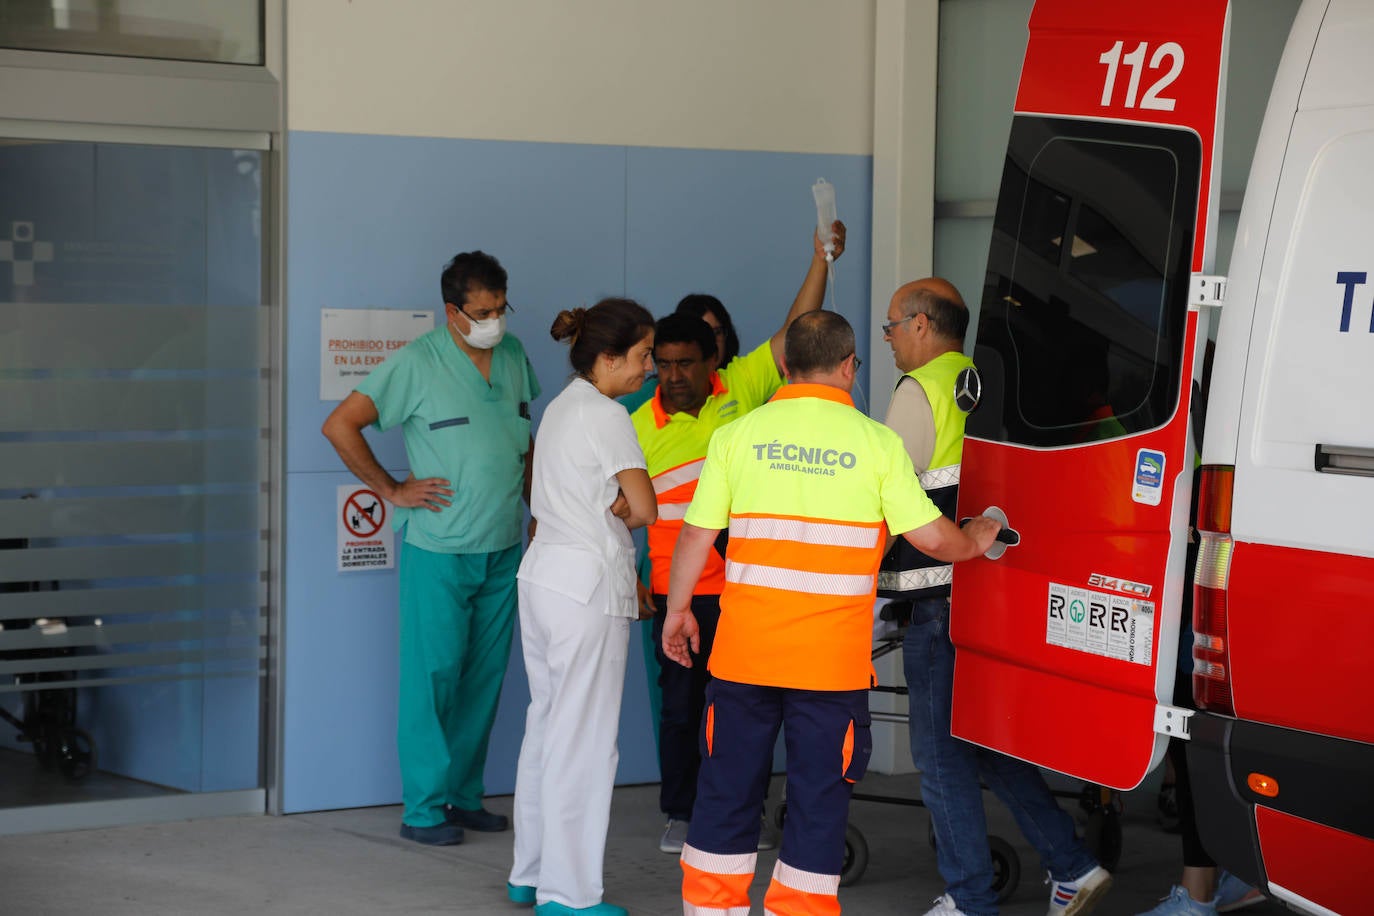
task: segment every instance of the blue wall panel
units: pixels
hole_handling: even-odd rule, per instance
[[[850,226],[848,252],[839,264],[836,293],[840,311],[855,322],[862,352],[867,332],[871,160],[866,157],[724,152],[384,137],[294,132],[289,137],[288,363],[285,642],[285,808],[294,811],[393,803],[400,799],[395,743],[397,582],[394,571],[336,573],[335,488],[352,480],[318,430],[333,403],[318,400],[320,308],[441,308],[437,275],[452,253],[477,247],[497,256],[510,273],[511,329],[525,343],[545,392],[534,406],[535,421],[569,376],[565,349],[547,336],[558,309],[591,304],[605,295],[630,295],[662,315],[687,291],[715,292],[731,307],[746,347],[775,332],[807,269],[814,211],[809,188],[820,175],[836,184],[840,213]],[[619,783],[655,781],[658,775],[639,628],[633,630],[621,720]],[[528,693],[517,634],[485,773],[490,794],[511,792]],[[370,436],[380,460],[399,475],[406,465],[400,437],[394,432]]]
[[[517,306],[509,327],[525,343],[536,366],[547,395],[566,374],[566,356],[548,336],[549,325],[559,309],[584,303],[592,293],[619,292],[624,284],[624,152],[621,148],[364,136],[292,132],[289,144],[288,252],[288,472],[334,470],[340,466],[335,453],[317,430],[335,403],[319,400],[320,308],[432,309],[443,322],[439,275],[454,253],[479,248],[498,257],[510,275],[509,299]],[[399,434],[374,439],[379,459],[388,466],[405,466]]]
[[[657,315],[670,311],[684,294],[701,291],[715,295],[729,308],[745,351],[776,332],[804,277],[810,261],[816,213],[810,187],[819,176],[835,184],[838,214],[847,226],[847,251],[835,265],[835,306],[854,325],[862,357],[867,358],[871,244],[871,161],[870,157],[637,148],[630,151],[628,167],[627,286],[633,296],[643,297]]]

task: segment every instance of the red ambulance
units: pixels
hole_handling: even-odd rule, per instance
[[[998,202],[974,354],[984,384],[983,402],[969,420],[959,499],[961,516],[1000,508],[1022,542],[956,576],[950,632],[957,647],[953,730],[966,739],[1089,781],[1130,790],[1160,763],[1169,736],[1185,737],[1203,842],[1222,866],[1297,909],[1314,913],[1369,913],[1374,865],[1374,703],[1363,691],[1374,690],[1374,4],[1364,0],[1305,0],[1296,18],[1270,97],[1244,199],[1228,278],[1212,277],[1229,12],[1226,0],[1155,0],[1151,3],[1039,0],[1034,10]],[[1172,702],[1181,642],[1194,661],[1195,712]],[[1219,309],[1213,371],[1203,414],[1201,388],[1207,312]],[[1180,620],[1185,589],[1193,589],[1195,638]],[[1189,536],[1200,540],[1194,582],[1185,575]]]

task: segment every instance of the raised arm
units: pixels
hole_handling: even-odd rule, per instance
[[[825,252],[817,236],[813,232],[813,255],[805,279],[780,328],[770,339],[772,354],[780,374],[783,370],[783,344],[787,328],[800,315],[819,310],[823,306],[828,270]],[[846,227],[843,222],[837,220],[832,226],[834,248],[832,258],[838,260],[845,248]]]
[[[417,479],[410,477],[399,483],[380,465],[361,430],[378,420],[378,414],[374,402],[367,396],[354,390],[327,417],[322,427],[322,433],[331,443],[349,471],[375,492],[394,505],[404,507],[423,507],[436,512],[450,504],[448,498],[452,493],[447,480],[442,478]]]

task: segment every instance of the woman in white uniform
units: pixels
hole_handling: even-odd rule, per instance
[[[655,496],[628,413],[614,398],[637,391],[651,367],[654,323],[650,313],[632,300],[606,299],[591,308],[560,312],[550,331],[555,340],[569,340],[574,380],[546,407],[536,439],[530,507],[538,528],[518,572],[520,630],[531,697],[519,760],[514,805],[514,862],[507,886],[512,902],[535,905],[538,916],[568,913],[625,916],[626,909],[603,901],[603,863],[613,782],[618,760],[617,736],[630,625],[637,617],[634,551],[629,530],[654,522],[657,512]]]

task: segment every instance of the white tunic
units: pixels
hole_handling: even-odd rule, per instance
[[[580,378],[574,380],[546,407],[536,438],[530,511],[537,521],[536,535],[521,564],[517,577],[586,604],[604,578],[607,598],[606,615],[637,618],[633,541],[625,524],[608,510],[620,489],[615,475],[626,469],[647,467],[628,414],[621,404],[601,394],[590,382]]]

